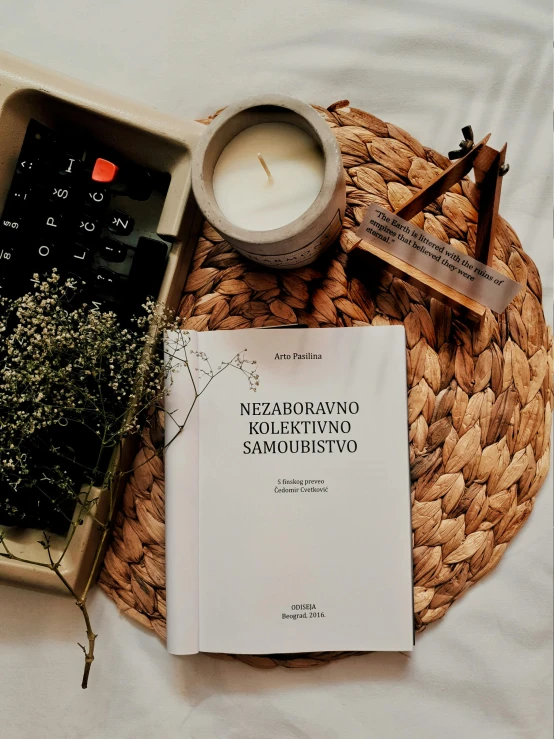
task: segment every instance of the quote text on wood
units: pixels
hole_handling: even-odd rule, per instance
[[[464,295],[499,313],[504,311],[508,305],[522,288],[523,286],[496,270],[459,251],[449,244],[438,239],[422,229],[375,204],[371,204],[357,232],[360,238],[410,264],[423,272]]]

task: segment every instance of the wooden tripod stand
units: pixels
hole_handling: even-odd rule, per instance
[[[492,267],[495,234],[503,175],[508,171],[509,167],[505,162],[507,143],[498,151],[488,146],[489,134],[478,143],[474,145],[472,126],[466,126],[461,130],[464,138],[460,145],[460,150],[449,152],[449,158],[455,161],[446,169],[436,176],[429,184],[400,207],[395,214],[406,220],[410,220],[438,197],[444,193],[473,169],[475,173],[475,180],[480,189],[480,203],[476,238],[475,259]],[[437,298],[455,307],[463,307],[470,319],[479,320],[486,310],[485,306],[451,288],[406,262],[365,241],[362,249],[371,253],[387,263],[387,269]]]

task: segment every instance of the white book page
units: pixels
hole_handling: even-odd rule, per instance
[[[165,502],[166,558],[167,642],[168,652],[175,654],[191,654],[199,652],[198,537],[198,485],[199,405],[195,398],[195,388],[198,384],[197,359],[191,352],[197,350],[198,333],[193,332],[169,332],[165,342],[166,362],[172,354],[171,364],[179,368],[170,387],[170,393],[165,400]],[[189,368],[183,364],[189,360]]]
[[[246,330],[199,334],[199,346],[215,366],[247,348],[246,358],[258,360],[259,386],[254,394],[244,372],[231,366],[213,380],[200,399],[200,650],[254,653],[341,650],[412,650],[413,633],[412,554],[404,327],[362,327],[318,330]],[[345,403],[353,412],[324,414],[246,415],[243,408],[262,413],[277,403],[300,403],[296,410],[320,403]],[[281,423],[288,422],[346,422],[338,433],[329,433],[329,426],[296,434]],[[293,442],[320,442],[333,453],[292,453]],[[284,453],[244,453],[263,441],[279,444]],[[321,359],[294,359],[294,354],[321,355]],[[261,422],[270,424],[271,433],[262,434]]]

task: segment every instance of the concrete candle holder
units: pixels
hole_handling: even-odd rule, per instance
[[[201,137],[194,153],[192,167],[192,185],[197,202],[205,217],[220,234],[242,254],[252,260],[269,267],[292,268],[309,264],[337,238],[341,229],[346,201],[344,170],[339,147],[332,132],[323,118],[314,108],[294,98],[274,94],[252,97],[228,107],[209,124]],[[247,129],[265,123],[286,123],[299,128],[314,140],[323,160],[321,188],[307,209],[288,223],[265,230],[251,230],[232,222],[222,211],[214,193],[214,170],[223,151],[232,140]],[[262,165],[258,162],[254,166],[259,167],[263,178]],[[269,170],[273,164],[268,160]],[[297,183],[291,181],[291,188]]]

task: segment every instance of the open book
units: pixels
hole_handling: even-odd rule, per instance
[[[174,375],[166,405],[166,490],[167,644],[170,653],[225,652],[254,654],[349,650],[412,650],[413,640],[412,552],[405,349],[403,326],[324,329],[256,329],[210,332],[177,332],[167,335],[166,352],[181,366]]]

